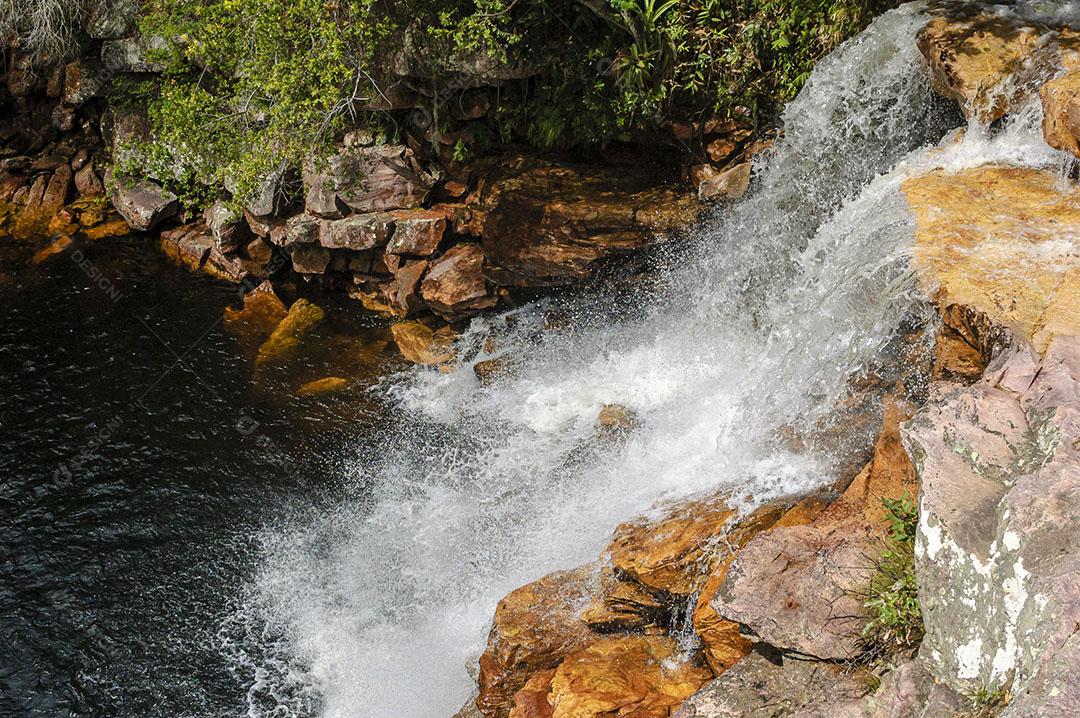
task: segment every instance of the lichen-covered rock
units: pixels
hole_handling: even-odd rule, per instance
[[[552,708],[552,718],[607,718],[611,716],[633,716],[637,718],[666,718],[712,676],[711,670],[701,664],[698,656],[684,654],[674,639],[664,636],[631,635],[599,638],[586,647],[568,655],[556,670],[551,682],[548,700]]]
[[[415,210],[399,210],[393,213],[395,219],[394,232],[386,248],[387,253],[399,255],[429,256],[439,247],[447,228],[448,223],[445,213],[435,210],[413,209]]]
[[[147,179],[132,186],[124,182],[118,182],[112,194],[113,205],[133,229],[140,231],[148,231],[175,215],[179,209],[179,201],[177,196]]]
[[[598,578],[596,565],[587,565],[574,570],[556,572],[517,589],[503,598],[497,606],[486,650],[480,659],[479,690],[477,705],[487,718],[507,715],[514,695],[534,672],[554,668],[569,654],[586,646],[597,638],[580,618],[581,607],[596,593]]]
[[[308,211],[317,215],[332,218],[341,216],[342,206],[355,212],[370,212],[421,206],[434,183],[434,178],[422,170],[410,149],[397,145],[375,145],[371,146],[347,146],[325,160],[308,162],[304,172],[305,206]]]
[[[972,386],[944,385],[903,431],[922,483],[915,562],[926,632],[919,659],[939,679],[960,690],[1008,688],[1013,698],[1004,716],[1068,716],[1080,705],[1080,678],[1075,670],[1080,654],[1077,629],[1080,620],[1080,338],[1056,336],[1042,358],[1023,341],[993,362],[982,382]]]
[[[454,246],[437,259],[431,262],[430,267],[421,284],[421,295],[430,308],[439,314],[449,318],[453,318],[477,309],[493,306],[496,299],[489,294],[483,269],[484,254],[479,245],[468,243]]]
[[[1080,334],[1080,234],[1062,229],[1080,225],[1080,188],[1060,183],[1057,173],[1023,168],[988,165],[952,174],[937,172],[903,182],[902,189],[916,217],[915,265],[920,271],[920,280],[929,291],[937,290],[940,305],[962,304],[986,315],[991,322],[1014,329],[1043,349],[1054,334]]]
[[[204,221],[215,240],[217,249],[222,252],[234,252],[251,239],[251,233],[241,211],[232,208],[218,200],[204,211]]]
[[[371,213],[356,215],[324,223],[318,241],[325,247],[335,249],[345,249],[360,251],[371,249],[385,245],[394,231],[394,216],[388,213]]]

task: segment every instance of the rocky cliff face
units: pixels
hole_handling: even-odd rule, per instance
[[[671,507],[618,528],[598,563],[548,577],[509,595],[501,605],[481,665],[478,707],[483,716],[825,716],[1073,716],[1080,705],[1080,679],[1076,677],[1080,571],[1077,559],[1080,513],[1080,193],[1074,181],[1051,171],[998,164],[939,170],[907,179],[901,190],[915,218],[914,267],[941,320],[931,362],[923,369],[931,389],[913,402],[892,396],[871,459],[839,494],[797,498],[744,513],[734,512],[720,496]],[[918,40],[939,93],[957,100],[966,114],[984,125],[1041,102],[1046,144],[1076,154],[1073,31],[967,7],[948,11],[930,21]],[[889,531],[882,499],[918,498],[914,572],[925,635],[917,647],[867,658],[868,589],[880,565],[882,539]],[[659,635],[681,640],[678,653],[641,647]],[[578,668],[581,655],[595,655],[587,672]],[[508,650],[510,636],[529,636]],[[562,600],[556,620],[546,610]],[[513,610],[527,596],[529,610]]]

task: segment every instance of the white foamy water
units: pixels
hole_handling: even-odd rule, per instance
[[[926,19],[916,5],[887,14],[821,64],[784,117],[785,137],[757,166],[751,196],[709,221],[693,240],[674,249],[654,291],[537,303],[506,315],[475,320],[460,344],[464,353],[494,334],[498,350],[518,362],[511,376],[481,387],[468,363],[449,375],[423,369],[396,379],[389,386],[398,408],[379,443],[379,459],[353,465],[354,498],[314,517],[302,510],[292,523],[266,530],[265,562],[246,606],[226,629],[263,648],[262,656],[224,640],[240,669],[253,671],[251,715],[446,718],[468,698],[474,684],[466,671],[481,651],[496,602],[504,593],[545,573],[596,559],[617,523],[649,510],[659,501],[729,488],[748,506],[772,497],[808,491],[833,481],[834,455],[790,452],[775,438],[777,427],[810,427],[844,396],[850,375],[877,360],[905,326],[927,315],[909,266],[914,224],[898,187],[903,178],[938,167],[954,170],[991,161],[1051,165],[1059,158],[1038,140],[1036,106],[993,135],[978,128],[930,150],[961,122],[954,106],[934,97],[913,38]],[[624,443],[598,446],[591,440],[598,411],[607,402],[631,406],[641,424]]]

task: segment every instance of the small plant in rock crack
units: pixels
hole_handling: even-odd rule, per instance
[[[963,714],[963,718],[991,718],[999,714],[1009,703],[1010,695],[1006,689],[1001,687],[991,690],[984,687],[980,687],[965,693],[965,697],[971,702],[971,710]]]
[[[906,495],[898,499],[883,499],[889,530],[882,550],[876,561],[875,572],[871,580],[865,602],[869,619],[863,631],[863,641],[869,654],[879,658],[914,647],[921,641],[924,631],[915,575],[914,548],[918,512],[914,501]]]

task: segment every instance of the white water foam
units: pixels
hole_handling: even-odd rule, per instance
[[[380,438],[382,460],[355,465],[354,498],[312,519],[309,511],[264,535],[265,563],[242,614],[275,638],[278,653],[265,661],[252,695],[252,715],[446,718],[460,707],[474,686],[465,668],[476,663],[497,600],[509,590],[551,571],[595,560],[617,523],[651,509],[658,501],[731,487],[746,505],[823,486],[832,479],[832,456],[787,451],[774,437],[779,426],[810,427],[843,396],[851,374],[877,358],[909,318],[926,315],[908,264],[914,225],[898,187],[903,178],[938,167],[954,170],[988,161],[1051,165],[1059,159],[1037,139],[1032,109],[992,136],[981,129],[929,151],[959,120],[954,107],[934,98],[913,37],[926,20],[919,5],[888,13],[822,63],[784,116],[785,136],[756,168],[751,196],[716,216],[692,243],[677,248],[655,291],[542,302],[500,316],[475,320],[459,346],[479,348],[490,334],[517,363],[512,375],[482,387],[467,364],[451,374],[420,370],[396,379],[389,388],[397,403],[393,425]],[[609,402],[633,408],[641,424],[624,443],[597,447],[591,440],[598,410]],[[274,674],[296,678],[280,661],[303,669],[306,689],[267,687]]]

